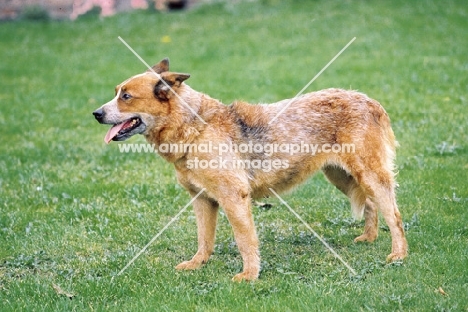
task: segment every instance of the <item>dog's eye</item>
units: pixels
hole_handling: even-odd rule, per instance
[[[123,93],[125,94],[121,94],[123,95],[121,96],[123,100],[128,100],[132,98],[133,97],[129,94],[127,93]]]

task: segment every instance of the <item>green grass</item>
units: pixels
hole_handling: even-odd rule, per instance
[[[102,20],[91,16],[76,21],[16,22],[0,24],[0,78],[3,86],[0,95],[0,302],[2,311],[60,310],[185,311],[334,311],[468,311],[468,101],[466,92],[468,84],[468,8],[463,1],[268,1],[207,5],[188,12],[164,14],[141,12],[124,14]],[[351,220],[348,201],[319,174],[284,199],[327,240],[359,274],[353,277],[278,201],[269,199],[273,209],[253,209],[261,243],[262,273],[256,283],[233,284],[229,279],[241,270],[241,261],[225,216],[221,213],[215,253],[207,266],[194,272],[176,272],[173,267],[196,252],[196,227],[192,212],[185,212],[123,275],[110,279],[190,200],[186,192],[177,185],[172,166],[151,154],[120,154],[116,143],[106,146],[102,141],[107,128],[97,124],[90,112],[113,97],[113,86],[146,68],[117,38],[121,35],[150,65],[167,56],[171,58],[172,70],[191,73],[187,84],[227,103],[235,99],[257,102],[271,102],[294,96],[353,36],[358,39],[309,87],[308,91],[331,87],[355,88],[382,102],[391,117],[400,146],[398,153],[398,200],[407,231],[411,255],[402,263],[387,264],[383,261],[390,250],[390,236],[382,221],[379,238],[374,244],[354,244],[351,240],[362,232],[363,223]],[[52,284],[75,296],[71,300],[53,290]],[[170,43],[162,43],[163,36],[170,36]],[[144,142],[140,136],[130,142]],[[436,291],[440,286],[447,295]]]

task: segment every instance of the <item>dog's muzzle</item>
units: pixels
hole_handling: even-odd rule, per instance
[[[92,113],[97,121],[102,124],[108,124],[112,125],[112,126],[107,133],[104,140],[108,145],[110,141],[122,141],[127,139],[134,135],[143,133],[146,129],[146,124],[138,114],[130,114],[127,116],[118,116],[120,117],[124,117],[127,119],[115,120],[109,120],[108,116],[101,107]]]

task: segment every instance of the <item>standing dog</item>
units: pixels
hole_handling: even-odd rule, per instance
[[[285,100],[269,105],[251,105],[240,101],[227,106],[203,93],[194,90],[184,83],[189,75],[169,71],[169,60],[164,59],[147,72],[132,77],[117,86],[115,98],[92,113],[100,123],[113,125],[104,138],[106,142],[125,140],[136,134],[141,134],[158,149],[158,153],[175,167],[178,181],[194,198],[199,193],[193,204],[198,230],[198,250],[191,260],[180,263],[175,269],[190,270],[198,268],[207,262],[214,249],[218,207],[222,207],[233,229],[236,242],[243,260],[243,271],[232,278],[236,281],[257,279],[260,268],[258,241],[253,221],[251,200],[272,195],[270,188],[279,193],[290,189],[321,169],[330,182],[349,197],[354,216],[365,217],[364,233],[354,240],[374,242],[378,234],[378,210],[379,208],[390,230],[392,241],[392,249],[387,261],[402,259],[407,255],[407,245],[400,215],[395,199],[394,162],[396,142],[387,113],[378,102],[359,92],[331,89],[305,94],[292,101]],[[332,147],[353,146],[348,152]],[[324,148],[312,151],[310,147]]]

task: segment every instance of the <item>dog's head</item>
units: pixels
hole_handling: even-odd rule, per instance
[[[179,73],[169,72],[169,60],[166,58],[154,66],[143,74],[135,75],[115,87],[115,97],[110,101],[93,112],[93,114],[97,121],[102,124],[111,124],[112,126],[105,136],[105,142],[108,143],[112,140],[117,141],[122,141],[127,139],[136,134],[145,134],[147,130],[155,126],[159,119],[163,119],[170,114],[171,109],[169,105],[169,101],[177,92],[184,80],[188,79],[191,75]]]

